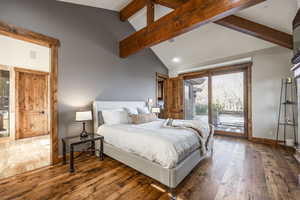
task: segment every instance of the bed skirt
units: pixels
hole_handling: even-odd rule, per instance
[[[114,159],[119,161],[124,164],[158,181],[164,185],[170,188],[176,188],[178,184],[182,182],[184,178],[188,175],[199,162],[205,158],[210,156],[213,151],[213,145],[210,145],[210,148],[205,155],[201,156],[199,148],[196,150],[187,157],[182,161],[174,168],[169,169],[165,168],[160,165],[142,157],[122,150],[104,142],[104,154]]]

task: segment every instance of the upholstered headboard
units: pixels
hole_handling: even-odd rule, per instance
[[[96,132],[98,128],[101,124],[102,123],[100,118],[99,117],[99,112],[101,112],[101,110],[110,109],[115,109],[127,107],[128,108],[133,108],[142,107],[146,106],[146,102],[142,101],[94,101],[93,104],[93,122],[94,132]]]

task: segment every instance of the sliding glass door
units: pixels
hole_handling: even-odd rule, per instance
[[[244,72],[237,72],[235,73],[226,74],[220,75],[213,75],[212,78],[212,122],[216,130],[227,132],[237,133],[244,134],[245,126],[244,121],[245,123],[244,100]]]
[[[240,67],[234,67],[214,69],[199,72],[199,76],[194,74],[191,76],[184,76],[184,88],[185,110],[185,119],[200,120],[214,125],[215,127],[216,133],[221,134],[237,136],[247,136],[248,132],[248,87],[249,80],[248,73],[248,66],[244,66]]]

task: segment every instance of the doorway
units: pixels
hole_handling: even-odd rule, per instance
[[[56,164],[60,161],[58,151],[58,122],[57,99],[57,88],[58,66],[58,51],[60,46],[60,42],[58,39],[23,28],[12,25],[2,21],[0,22],[1,36],[7,36],[11,38],[39,45],[46,47],[50,49],[50,62],[49,85],[49,97],[50,95],[49,104],[49,113],[50,119],[49,118],[50,141],[50,159],[51,157],[50,164]],[[33,53],[31,57],[35,57]]]
[[[215,127],[215,130],[225,132],[235,133],[243,135],[245,134],[245,117],[244,94],[245,90],[244,81],[244,72],[233,72],[227,74],[213,75],[212,78],[212,123]]]
[[[45,72],[10,66],[6,66],[0,65],[0,125],[1,129],[0,134],[0,155],[1,159],[0,168],[0,179],[4,178],[42,167],[46,166],[50,164],[50,156],[49,111],[49,89],[48,85],[49,73]],[[25,154],[21,152],[27,152]]]
[[[166,118],[165,105],[166,97],[166,82],[168,79],[169,78],[168,75],[165,75],[157,72],[156,75],[156,106],[160,108],[160,113],[158,115],[159,118]]]
[[[251,64],[238,65],[205,70],[198,72],[183,74],[184,80],[184,113],[185,119],[194,120],[200,120],[207,123],[213,124],[215,128],[215,132],[218,134],[245,137],[249,137],[252,135],[251,130],[251,115],[250,111],[251,107],[251,99],[250,95],[251,89]]]

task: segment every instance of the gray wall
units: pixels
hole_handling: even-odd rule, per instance
[[[167,69],[157,58],[151,50],[147,49],[125,59],[118,58],[118,41],[135,31],[128,22],[121,22],[118,17],[118,13],[102,9],[81,6],[49,0],[0,0],[0,20],[5,22],[58,38],[61,42],[61,47],[59,50],[58,91],[59,117],[59,136],[77,134],[81,124],[74,123],[75,111],[88,105],[95,99],[100,100],[145,100],[149,97],[155,98],[155,72],[168,73]]]

